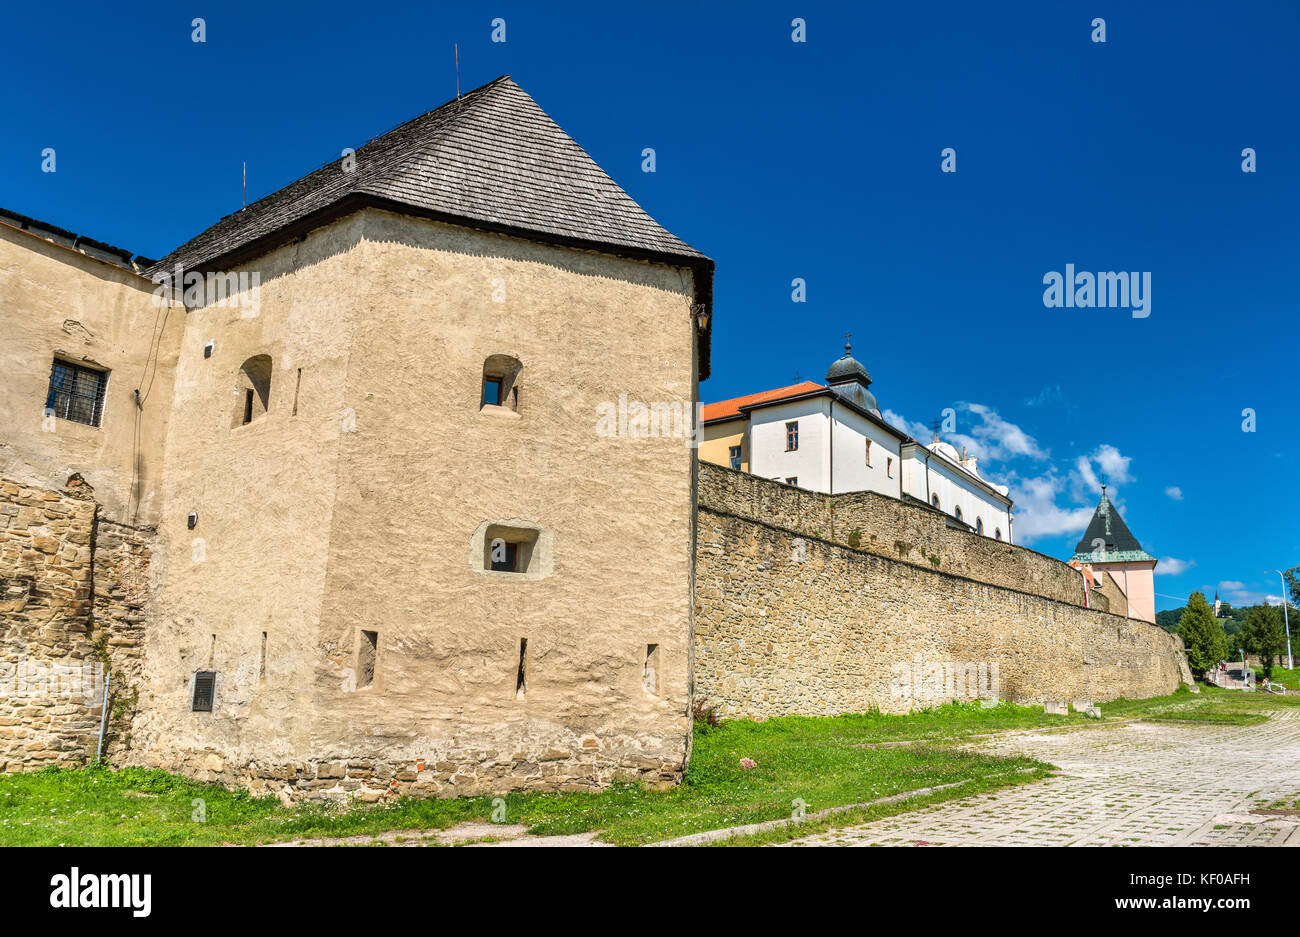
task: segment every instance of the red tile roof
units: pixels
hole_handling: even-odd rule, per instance
[[[824,390],[827,386],[811,381],[805,381],[797,384],[704,405],[701,409],[701,420],[705,422],[741,417],[740,407],[771,403],[819,390]]]

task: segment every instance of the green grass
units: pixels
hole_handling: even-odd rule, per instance
[[[1281,684],[1289,689],[1300,689],[1300,668],[1291,669],[1275,666],[1272,670],[1270,678],[1273,682]],[[1258,674],[1262,678],[1262,670]],[[1285,655],[1283,659],[1285,662]]]
[[[797,798],[809,814],[828,807],[862,803],[901,792],[954,783],[961,786],[904,804],[883,805],[797,826],[797,832],[766,834],[765,841],[802,834],[1044,777],[1050,766],[1025,758],[999,758],[954,747],[952,743],[973,735],[1019,729],[1097,725],[1082,715],[1047,716],[1041,708],[1003,704],[986,709],[976,704],[952,704],[904,716],[870,713],[828,717],[784,717],[760,723],[745,720],[697,727],[691,768],[681,786],[660,792],[625,783],[597,793],[519,793],[506,795],[506,823],[527,825],[532,833],[547,835],[600,831],[601,839],[618,844],[635,844],[791,816]],[[405,798],[371,806],[300,804],[289,809],[273,798],[260,798],[156,770],[83,768],[0,776],[0,845],[165,845],[246,844],[302,838],[369,837],[392,831],[440,830],[467,821],[489,821],[493,812],[492,797],[429,799]],[[1261,709],[1300,703],[1300,699],[1210,690],[1197,696],[1185,691],[1167,697],[1102,704],[1106,719],[1137,718],[1243,725],[1262,719]],[[740,768],[742,757],[758,762],[752,771]],[[201,799],[206,821],[194,820]]]
[[[1263,809],[1275,809],[1300,810],[1300,797],[1289,797],[1268,803]]]

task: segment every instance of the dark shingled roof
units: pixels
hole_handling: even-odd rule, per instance
[[[136,273],[140,273],[157,262],[139,255],[133,256],[132,252],[60,227],[4,208],[0,208],[0,223],[14,227],[62,246]]]
[[[503,76],[383,134],[357,149],[355,171],[344,172],[340,158],[225,218],[163,258],[150,273],[175,268],[211,269],[246,261],[292,237],[367,205],[551,242],[692,267],[698,303],[711,307],[713,262],[659,225],[620,187],[509,76]],[[708,375],[708,331],[701,333],[701,378]]]
[[[1082,561],[1111,562],[1147,561],[1156,559],[1144,550],[1126,525],[1118,511],[1103,492],[1098,506],[1081,540],[1076,546],[1075,558]],[[1094,542],[1100,539],[1105,545],[1104,551],[1094,551]]]

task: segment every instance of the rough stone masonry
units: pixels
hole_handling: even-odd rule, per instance
[[[905,712],[950,701],[994,697],[1027,704],[1062,698],[1107,699],[1161,695],[1190,680],[1180,639],[1152,624],[1082,607],[1082,587],[1078,585],[1078,605],[1066,599],[1080,576],[1067,565],[1020,547],[928,524],[927,509],[881,498],[883,510],[872,514],[846,509],[841,499],[809,493],[709,464],[700,464],[696,579],[695,694],[729,718],[835,714],[876,708],[886,712]],[[895,542],[905,529],[912,540],[902,559]],[[857,547],[823,538],[832,532],[859,542]],[[809,522],[820,523],[821,536],[808,534]],[[863,499],[856,495],[845,498],[851,509]],[[1050,594],[1034,594],[1036,584]]]

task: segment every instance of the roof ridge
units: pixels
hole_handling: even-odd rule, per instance
[[[450,99],[424,112],[373,135],[353,148],[354,154],[358,154],[365,148],[399,130],[455,105],[463,105],[454,112],[459,113],[465,109],[466,102],[474,103],[482,99],[482,93],[494,86],[511,81],[509,74],[503,74],[493,80],[468,91],[456,98]],[[339,163],[341,157],[335,156],[319,164],[285,184],[269,190],[250,203],[235,211],[221,217],[218,222],[233,218],[242,213],[253,209],[269,199]],[[380,172],[390,170],[394,165],[390,162],[367,171],[364,176],[359,174],[353,185],[373,180]],[[213,226],[208,224],[195,238]],[[192,237],[181,245],[188,244]]]

